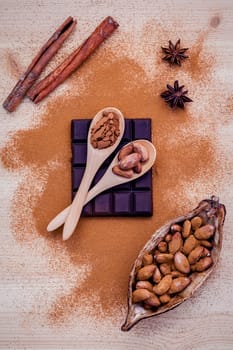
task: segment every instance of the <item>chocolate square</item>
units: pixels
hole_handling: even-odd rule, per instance
[[[148,172],[138,179],[127,183],[116,186],[102,193],[97,196],[83,207],[82,216],[150,216],[153,214],[152,197],[152,172],[151,168]],[[71,125],[72,153],[72,198],[73,198],[80,184],[85,168],[87,148],[87,137],[91,119],[73,119]],[[151,119],[147,118],[143,118],[139,119],[125,119],[125,131],[122,139],[119,145],[115,151],[103,164],[98,171],[91,185],[91,187],[95,185],[103,175],[109,165],[117,152],[127,143],[136,139],[146,139],[151,141]]]

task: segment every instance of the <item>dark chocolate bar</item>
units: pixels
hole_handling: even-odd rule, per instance
[[[97,196],[84,206],[82,213],[82,216],[151,216],[153,212],[152,201],[152,172],[151,168],[148,172],[138,179],[125,184],[119,185],[105,191]],[[85,169],[87,149],[87,137],[91,119],[84,119],[78,120],[74,119],[71,124],[72,154],[72,198],[73,198],[79,186]],[[115,151],[103,164],[97,173],[91,185],[93,187],[103,175],[114,157],[119,150],[121,148],[130,141],[138,139],[146,139],[151,141],[151,119],[147,118],[141,119],[125,119],[125,131],[122,139],[119,145]]]

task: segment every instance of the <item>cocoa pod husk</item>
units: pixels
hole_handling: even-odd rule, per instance
[[[121,329],[126,332],[133,327],[136,323],[145,318],[158,315],[172,309],[191,297],[196,290],[201,287],[204,282],[212,272],[218,262],[221,250],[222,244],[223,226],[226,213],[225,206],[219,202],[216,197],[211,197],[211,199],[206,199],[200,202],[199,204],[195,209],[184,215],[174,219],[168,222],[155,232],[140,252],[134,263],[130,273],[128,291],[128,309],[125,321]],[[171,300],[166,304],[162,304],[156,308],[151,308],[147,310],[147,306],[138,308],[138,304],[133,303],[132,295],[134,291],[137,280],[137,271],[142,267],[142,258],[144,254],[153,254],[157,249],[159,243],[163,240],[169,242],[172,236],[170,230],[173,224],[177,224],[183,226],[184,221],[187,220],[191,221],[195,216],[200,216],[203,222],[202,225],[209,224],[214,226],[215,230],[211,240],[213,246],[211,252],[211,257],[207,256],[202,258],[195,264],[191,265],[191,267],[197,265],[199,270],[204,266],[208,269],[199,272],[197,271],[191,273],[190,277],[191,283],[178,294],[171,294],[172,296]],[[167,241],[166,237],[170,237]]]

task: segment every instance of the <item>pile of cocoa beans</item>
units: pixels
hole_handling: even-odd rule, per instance
[[[171,226],[169,231],[164,238],[158,244],[152,252],[144,255],[142,259],[142,267],[137,271],[134,289],[132,296],[132,303],[141,303],[147,309],[158,308],[160,305],[169,303],[174,297],[185,289],[192,282],[192,274],[202,272],[206,270],[213,264],[213,260],[211,256],[211,250],[213,246],[213,238],[215,231],[214,225],[208,224],[204,224],[201,216],[195,216],[190,220],[186,220],[181,224],[175,224]]]
[[[134,173],[139,174],[142,172],[142,163],[146,162],[149,158],[149,154],[147,148],[140,143],[140,141],[135,141],[133,142],[128,144],[121,149],[119,153],[118,158],[119,163],[112,168],[112,170],[114,174],[128,178],[132,178],[134,174]]]

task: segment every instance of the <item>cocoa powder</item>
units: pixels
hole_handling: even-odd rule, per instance
[[[221,176],[221,167],[217,167],[218,160],[215,153],[216,141],[214,128],[208,128],[212,121],[211,113],[196,111],[195,102],[185,110],[171,111],[159,95],[167,81],[164,74],[169,68],[160,62],[155,76],[148,77],[143,68],[134,60],[128,57],[118,57],[108,49],[98,51],[90,61],[68,80],[68,91],[78,89],[83,80],[87,82],[76,96],[69,94],[62,97],[50,96],[46,101],[47,107],[41,118],[41,122],[36,128],[19,131],[12,135],[1,152],[1,159],[6,168],[13,171],[27,168],[28,175],[20,185],[14,197],[12,205],[12,230],[16,238],[23,242],[28,239],[29,223],[25,225],[25,219],[31,212],[31,224],[35,225],[38,234],[46,238],[50,249],[51,258],[58,248],[66,251],[70,258],[70,263],[75,266],[86,263],[91,265],[91,273],[67,293],[54,296],[54,303],[48,312],[51,322],[60,322],[70,316],[75,309],[81,310],[86,304],[94,315],[114,316],[126,304],[127,288],[129,272],[138,252],[155,230],[167,220],[183,213],[198,203],[200,199],[218,190],[217,181]],[[99,110],[107,106],[116,106],[127,118],[152,117],[153,141],[157,150],[157,159],[153,171],[153,192],[154,214],[152,218],[82,218],[76,231],[70,240],[63,242],[61,238],[61,229],[53,234],[45,232],[48,222],[62,209],[70,203],[71,180],[70,176],[70,122],[72,118],[91,118]],[[196,54],[185,68],[191,79],[198,80],[209,79],[210,64],[208,59],[199,56],[200,47],[204,42],[204,37],[197,42]],[[36,175],[41,182],[43,189],[34,194],[32,186],[28,186],[28,179]],[[154,53],[154,62],[158,62],[158,52]],[[207,128],[208,132],[204,134],[199,131]]]

